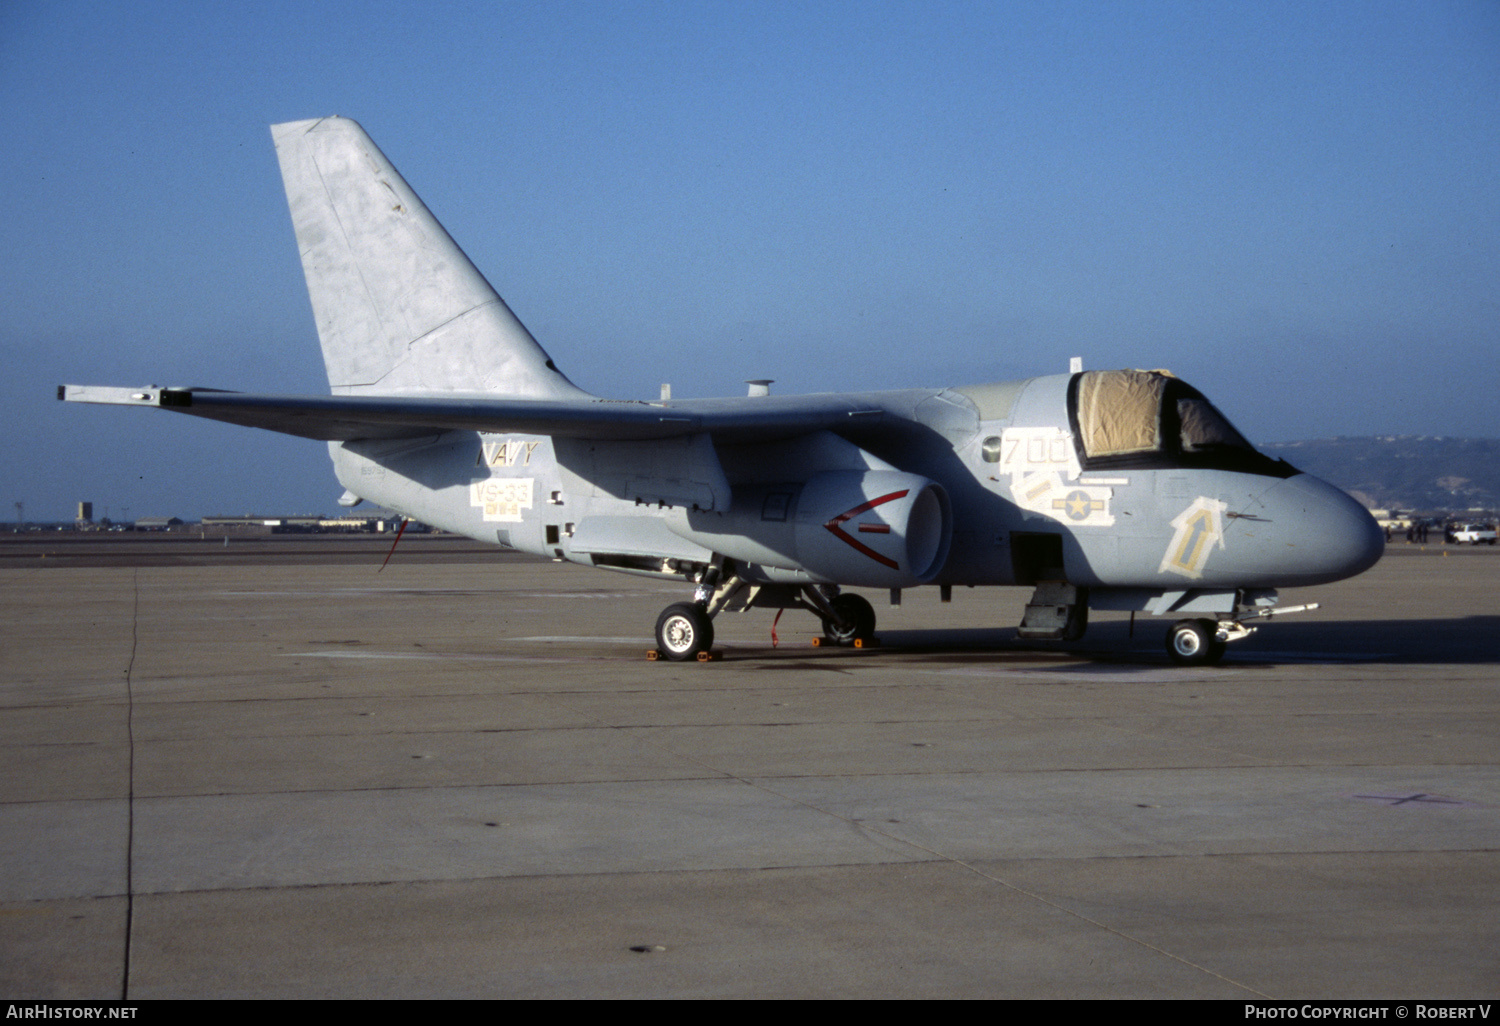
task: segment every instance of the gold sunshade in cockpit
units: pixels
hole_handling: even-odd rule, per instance
[[[1169,378],[1161,372],[1136,370],[1083,372],[1078,387],[1078,425],[1086,456],[1093,458],[1152,452],[1162,449],[1160,410],[1164,391]]]

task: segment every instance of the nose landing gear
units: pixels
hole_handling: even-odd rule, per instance
[[[1167,652],[1172,661],[1180,665],[1213,665],[1221,660],[1227,647],[1227,639],[1218,638],[1219,625],[1213,621],[1205,619],[1185,619],[1177,622],[1169,629],[1166,640]]]
[[[1320,604],[1313,603],[1285,608],[1266,608],[1235,617],[1216,621],[1208,619],[1184,619],[1173,624],[1166,635],[1166,650],[1173,663],[1188,666],[1214,665],[1223,658],[1228,643],[1247,637],[1258,630],[1258,626],[1248,626],[1245,621],[1317,609]]]

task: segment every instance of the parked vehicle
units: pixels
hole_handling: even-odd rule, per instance
[[[1450,532],[1450,541],[1455,544],[1467,543],[1474,545],[1483,544],[1495,545],[1497,541],[1497,527],[1493,524],[1463,524],[1454,526]]]

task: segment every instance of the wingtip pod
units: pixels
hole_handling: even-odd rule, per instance
[[[346,118],[327,117],[275,124],[271,127],[331,388],[341,394],[429,394],[462,393],[544,398],[585,397],[558,369],[358,123]]]

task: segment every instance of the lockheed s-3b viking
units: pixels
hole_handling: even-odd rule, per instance
[[[1177,663],[1209,663],[1277,608],[1276,588],[1333,582],[1362,572],[1379,558],[1384,538],[1367,512],[1339,489],[1258,452],[1201,393],[1165,371],[1088,371],[948,389],[772,396],[762,386],[739,398],[629,402],[597,398],[566,378],[358,125],[344,118],[277,124],[273,132],[332,394],[266,395],[193,388],[61,386],[63,400],[151,407],[326,441],[347,506],[366,499],[444,530],[558,560],[681,581],[691,598],[664,609],[656,626],[658,652],[673,660],[691,659],[711,648],[716,614],[753,607],[801,608],[821,618],[825,638],[850,645],[873,635],[876,615],[868,601],[842,587],[885,589],[1017,585],[1034,589],[1019,631],[1028,638],[1075,639],[1083,634],[1089,608],[1175,617],[1165,647]]]

